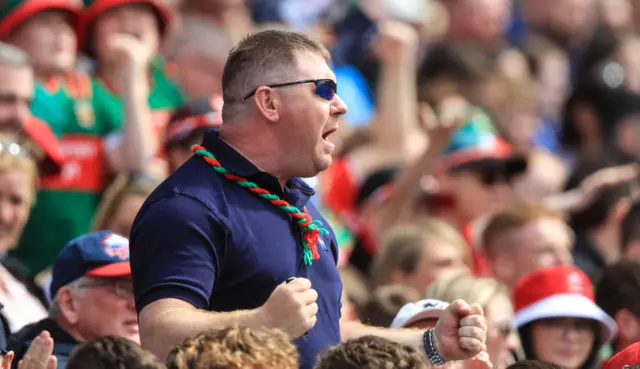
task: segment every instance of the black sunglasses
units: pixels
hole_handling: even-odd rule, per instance
[[[486,166],[475,166],[471,167],[465,166],[458,167],[451,170],[453,173],[466,171],[475,175],[479,178],[483,185],[488,186],[492,186],[509,182],[509,177],[505,170],[502,166],[492,165]]]
[[[493,186],[499,184],[508,183],[508,177],[506,173],[503,169],[495,168],[487,168],[476,171],[480,178],[482,182],[485,186]]]
[[[314,83],[316,87],[316,95],[328,101],[331,101],[337,93],[337,86],[336,82],[330,79],[317,79],[313,80],[305,80],[285,83],[279,84],[275,84],[267,85],[267,87],[274,88],[289,86],[294,85],[310,83]],[[245,100],[253,96],[257,92],[258,86],[252,92],[247,95],[244,99]]]

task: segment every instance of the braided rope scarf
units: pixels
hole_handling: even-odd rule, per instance
[[[255,183],[243,177],[232,174],[218,162],[214,155],[201,146],[196,145],[191,149],[195,154],[200,156],[217,172],[223,175],[227,179],[232,181],[263,199],[267,200],[272,204],[280,209],[290,215],[297,224],[301,233],[303,244],[303,261],[305,265],[312,265],[312,260],[318,260],[320,256],[317,250],[317,244],[320,234],[326,234],[329,232],[322,227],[322,223],[319,220],[313,221],[306,208],[299,209],[266,190],[261,188]]]

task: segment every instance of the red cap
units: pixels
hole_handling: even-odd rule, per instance
[[[623,350],[619,352],[610,359],[604,364],[603,369],[622,369],[628,365],[636,365],[640,364],[640,342],[636,342]]]
[[[45,10],[56,9],[62,10],[72,14],[74,24],[78,20],[81,8],[81,3],[76,0],[27,0],[10,10],[3,18],[0,23],[0,39],[4,39],[17,27],[34,15]]]
[[[132,4],[148,4],[154,9],[161,22],[160,26],[162,33],[165,33],[171,21],[171,14],[168,8],[156,0],[94,0],[91,4],[84,8],[79,22],[77,34],[78,36],[78,45],[83,51],[88,52],[87,47],[89,41],[88,39],[91,28],[99,16],[112,9],[120,6]]]
[[[131,267],[129,261],[125,261],[123,262],[115,263],[96,268],[88,271],[85,275],[88,276],[102,278],[127,277],[131,276]]]

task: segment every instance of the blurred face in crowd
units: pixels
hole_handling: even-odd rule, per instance
[[[640,142],[637,141],[640,137],[640,115],[632,115],[622,119],[616,126],[615,139],[615,143],[617,147],[621,152],[640,159]]]
[[[107,220],[107,229],[117,234],[127,237],[129,237],[133,222],[137,214],[145,200],[144,196],[136,194],[130,194],[125,196],[115,210],[111,218]]]
[[[202,50],[193,49],[180,52],[172,61],[176,66],[176,80],[188,96],[193,99],[203,98],[222,94],[222,83],[221,81],[226,55],[216,55],[212,52]]]
[[[35,190],[35,181],[34,174],[19,168],[13,168],[0,171],[0,253],[4,253],[17,244],[30,213],[31,206],[34,200]]]
[[[393,283],[401,284],[410,287],[419,292],[423,293],[429,285],[447,273],[460,270],[466,270],[466,266],[464,262],[464,252],[462,248],[442,240],[425,236],[424,245],[413,273],[408,274],[402,271],[397,271],[392,275]]]
[[[71,15],[62,11],[52,10],[38,13],[21,25],[11,36],[10,42],[21,48],[28,54],[38,76],[45,78],[66,71],[73,70],[76,61],[77,39],[71,21]]]
[[[558,117],[561,113],[562,107],[567,97],[569,86],[570,67],[568,59],[564,53],[559,50],[550,50],[540,56],[539,63],[539,74],[536,82],[538,91],[537,95],[541,106],[541,111],[544,117]]]
[[[337,94],[329,101],[316,94],[316,87],[314,83],[307,83],[278,88],[273,91],[282,103],[277,109],[277,126],[274,133],[280,140],[281,152],[290,154],[282,161],[282,168],[287,171],[286,176],[309,178],[328,168],[332,162],[332,155],[334,148],[330,135],[338,129],[338,123],[340,116],[346,113],[347,107]],[[282,76],[288,81],[295,81],[315,79],[330,79],[335,81],[335,76],[321,55],[307,54],[298,54],[297,61],[298,71],[293,78]],[[263,100],[261,104],[267,102]]]
[[[0,96],[0,130],[14,131],[21,130],[24,123],[30,116],[30,104],[33,97],[34,83],[34,76],[31,67],[20,67],[0,64]]]
[[[604,0],[598,1],[599,11],[604,22],[613,29],[619,31],[628,31],[632,30],[633,24],[633,14],[631,2],[628,0]]]
[[[513,307],[508,297],[503,294],[497,294],[489,303],[486,308],[485,314],[487,321],[487,336],[486,340],[487,350],[491,361],[496,369],[505,369],[509,364],[511,352],[517,348],[519,344],[518,338],[512,324],[514,316]]]
[[[496,254],[489,256],[489,263],[497,279],[508,286],[513,287],[519,278],[534,271],[552,266],[572,263],[571,249],[573,245],[573,237],[567,225],[562,220],[551,218],[540,218],[516,230],[510,231],[498,236],[493,241],[495,245],[488,246],[494,250]]]
[[[137,318],[133,293],[133,288],[131,280],[123,279],[113,280],[105,279],[83,278],[77,287],[72,289],[67,285],[58,291],[57,298],[62,314],[70,327],[65,327],[76,339],[80,338],[83,342],[110,335],[123,337],[131,340],[139,344],[140,342]]]
[[[121,34],[126,34],[137,38],[139,41],[152,50],[157,51],[160,43],[159,21],[152,7],[146,4],[132,4],[117,7],[104,14],[96,21],[95,28],[95,45],[98,58],[102,63],[113,64],[117,63],[117,54],[110,46],[110,40],[114,35]]]
[[[458,35],[462,38],[483,43],[492,43],[498,40],[502,35],[510,8],[510,0],[452,0],[446,2],[449,11],[451,32],[454,35]]]
[[[595,23],[597,11],[596,6],[596,0],[546,0],[544,1],[532,0],[527,1],[538,1],[540,6],[548,6],[548,14],[547,22],[552,29],[570,39],[583,39],[588,36]]]
[[[532,334],[533,348],[538,360],[550,362],[557,364],[568,369],[576,369],[580,368],[588,358],[594,346],[595,340],[595,331],[597,328],[597,322],[587,319],[565,318],[542,319],[533,323]]]
[[[456,210],[460,219],[466,223],[474,220],[484,214],[491,213],[499,209],[511,196],[511,189],[507,181],[507,176],[502,165],[492,165],[479,168],[461,170],[444,174],[439,180],[442,188],[442,192],[453,197],[455,202]]]
[[[563,163],[552,154],[545,152],[533,152],[529,157],[528,164],[526,172],[521,175],[515,177],[512,182],[515,197],[519,201],[530,203],[537,203],[554,194],[561,193],[567,177],[566,169]]]

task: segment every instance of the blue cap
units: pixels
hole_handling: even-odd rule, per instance
[[[62,287],[84,276],[103,278],[114,278],[129,277],[131,273],[129,258],[129,240],[110,231],[99,231],[78,237],[69,242],[59,254],[53,267],[50,291],[53,299],[56,295],[57,291]]]
[[[491,119],[484,111],[477,107],[473,107],[467,122],[454,133],[450,140],[450,143],[442,153],[440,159],[440,168],[446,170],[464,167],[470,164],[486,162],[499,162],[505,165],[509,174],[515,174],[523,172],[527,166],[527,161],[526,157],[518,155],[513,155],[510,145],[500,137],[495,128]]]

